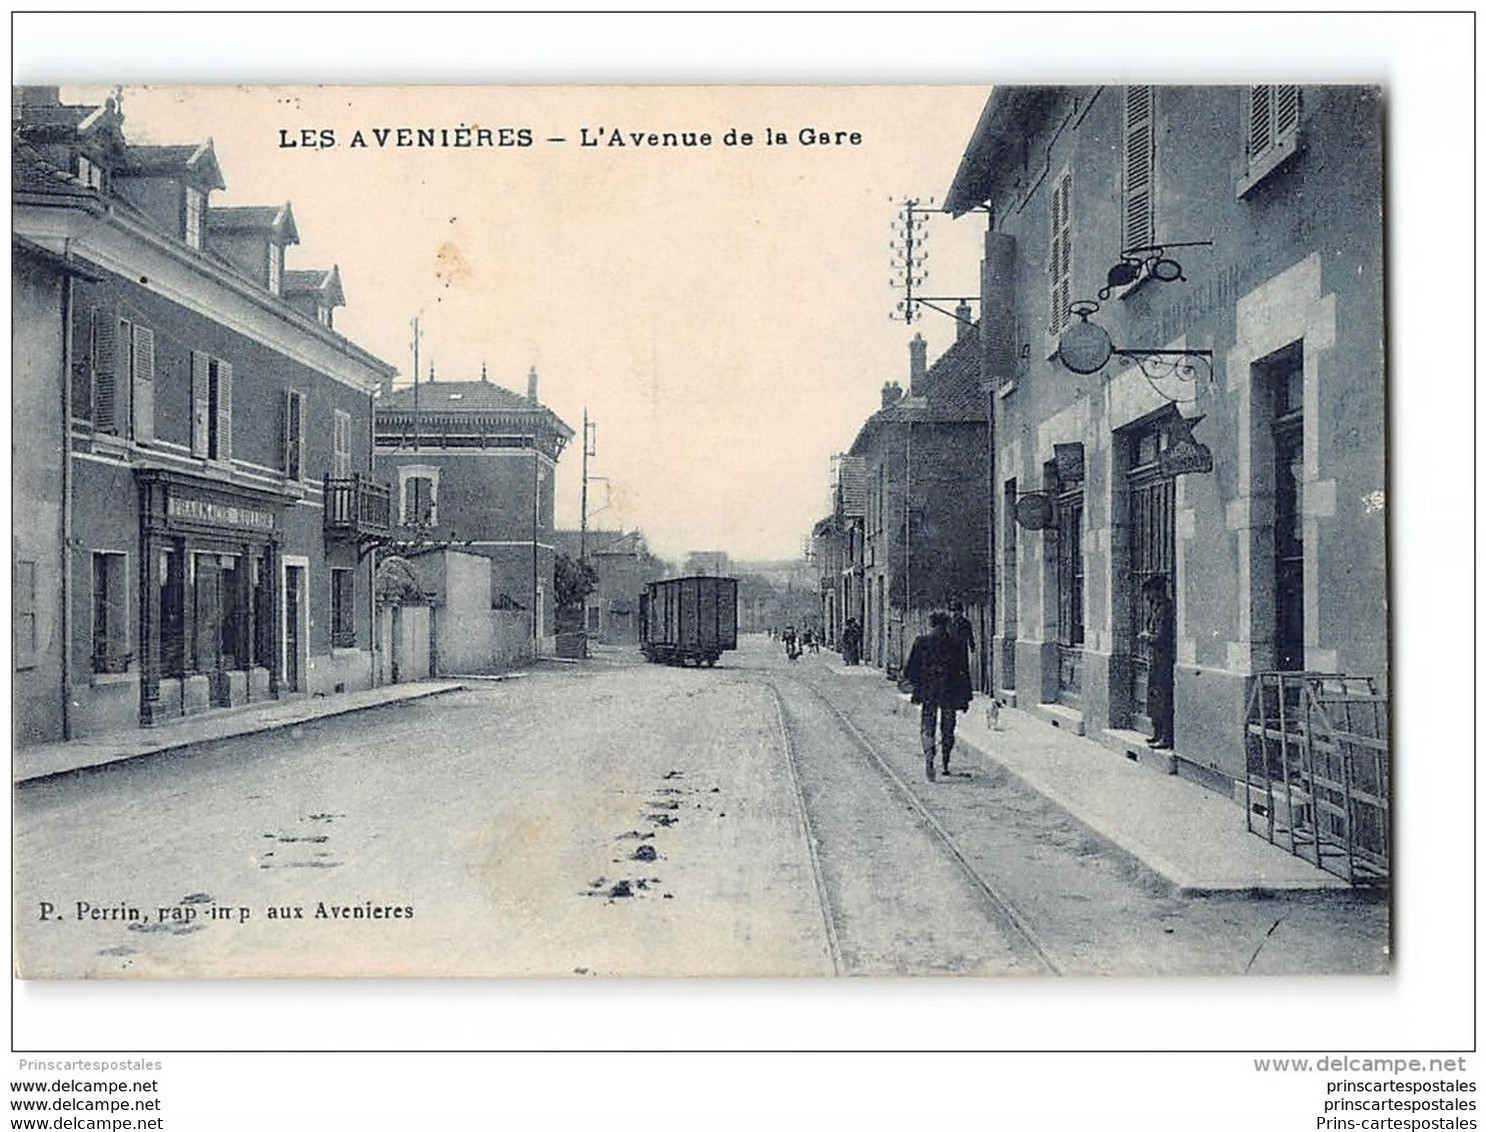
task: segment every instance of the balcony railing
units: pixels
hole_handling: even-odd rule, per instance
[[[324,481],[324,524],[326,532],[357,537],[368,536],[384,536],[390,533],[392,525],[392,495],[390,486],[355,474],[348,478],[335,478],[327,476]]]

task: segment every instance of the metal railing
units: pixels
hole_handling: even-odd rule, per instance
[[[1256,674],[1250,697],[1246,730],[1246,817],[1249,830],[1355,885],[1379,885],[1388,881],[1390,866],[1390,757],[1388,737],[1387,697],[1378,694],[1373,678],[1309,672],[1267,672]]]
[[[388,485],[355,474],[348,478],[326,477],[324,481],[324,525],[328,532],[362,535],[385,535],[390,533],[392,525],[392,493]]]

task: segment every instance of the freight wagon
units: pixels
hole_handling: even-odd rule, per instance
[[[700,576],[672,579],[649,583],[639,598],[639,639],[642,652],[652,663],[714,665],[723,652],[737,648],[737,580],[732,578]]]

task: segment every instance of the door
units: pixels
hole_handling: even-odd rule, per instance
[[[1161,476],[1159,464],[1162,431],[1160,425],[1152,425],[1131,438],[1132,466],[1127,474],[1130,526],[1130,552],[1129,591],[1126,604],[1130,619],[1128,629],[1132,647],[1130,671],[1131,727],[1152,736],[1154,729],[1150,714],[1150,659],[1147,641],[1143,636],[1149,606],[1142,589],[1152,578],[1162,578],[1167,594],[1176,596],[1175,569],[1174,480]]]
[[[1084,565],[1082,543],[1084,498],[1082,480],[1071,490],[1062,491],[1057,500],[1058,693],[1058,702],[1073,707],[1082,707],[1083,644],[1084,640]]]
[[[302,652],[304,642],[302,625],[306,567],[286,564],[284,574],[284,670],[283,685],[286,691],[293,692],[303,691]]]

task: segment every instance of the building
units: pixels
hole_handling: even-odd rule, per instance
[[[16,739],[20,744],[84,736],[292,693],[324,693],[369,686],[372,679],[371,564],[360,541],[386,528],[386,499],[369,484],[371,393],[394,369],[294,307],[282,292],[285,249],[299,240],[289,205],[259,209],[215,208],[210,197],[225,185],[211,144],[131,146],[117,105],[64,106],[55,87],[18,88],[13,97],[14,561]]]
[[[525,397],[491,382],[483,369],[479,381],[434,380],[381,391],[375,410],[375,446],[378,472],[393,488],[393,520],[404,550],[440,543],[486,557],[490,564],[493,600],[497,609],[529,611],[534,617],[534,647],[539,648],[556,632],[552,600],[554,570],[553,509],[556,464],[574,431],[539,401],[536,368],[530,371]]]
[[[980,339],[964,305],[958,313],[960,329],[956,340],[933,365],[926,365],[927,345],[919,334],[910,344],[910,386],[906,392],[894,381],[883,386],[881,408],[864,422],[845,459],[838,492],[842,538],[842,607],[863,624],[863,662],[897,672],[915,635],[927,629],[929,613],[958,597],[975,623],[980,620],[987,580],[987,418],[980,382]],[[978,632],[973,677],[984,667],[980,656],[985,636]]]
[[[638,597],[648,582],[665,578],[669,572],[667,564],[651,553],[642,531],[592,529],[585,532],[567,530],[555,532],[555,545],[558,551],[577,561],[585,560],[597,575],[597,586],[585,602],[586,630],[590,640],[613,645],[635,645],[638,640]]]
[[[1229,792],[1246,776],[1245,725],[1257,673],[1352,673],[1388,689],[1385,551],[1385,383],[1380,96],[1377,90],[1343,86],[1169,87],[1000,88],[990,98],[951,186],[946,210],[988,213],[982,288],[983,373],[994,391],[996,683],[1006,699],[1145,759],[1152,724],[1142,585],[1156,577],[1175,598],[1175,751],[1152,756],[1159,766]]]

